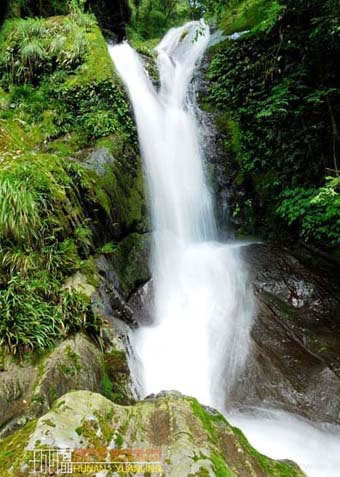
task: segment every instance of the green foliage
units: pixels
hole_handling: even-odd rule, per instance
[[[182,24],[190,18],[190,6],[189,2],[182,0],[142,0],[136,3],[135,4],[134,14],[127,30],[129,38],[135,42],[157,38],[160,38],[170,27]]]
[[[115,244],[112,242],[108,242],[102,246],[99,250],[100,253],[105,254],[113,254],[116,249],[116,244]]]
[[[26,183],[18,178],[5,174],[0,178],[0,235],[1,241],[13,241],[17,243],[31,243],[39,238],[39,231],[42,225],[39,213],[39,200],[36,191],[29,190]],[[40,198],[43,202],[43,196]]]
[[[129,137],[134,144],[137,145],[137,139],[135,126],[129,114],[129,106],[121,90],[114,86],[111,81],[76,86],[71,88],[64,84],[56,82],[50,95],[54,100],[57,112],[55,123],[61,133],[66,133],[75,128],[79,133],[83,135],[85,140],[91,139],[95,139],[115,133],[120,132]]]
[[[334,178],[328,177],[325,186],[318,188],[297,188],[284,190],[281,195],[282,201],[276,212],[287,221],[288,225],[293,225],[298,226],[302,237],[307,240],[313,239],[319,241],[327,243],[335,246],[340,244],[340,177]]]
[[[71,71],[81,64],[84,59],[87,43],[85,34],[87,29],[91,28],[94,24],[93,18],[82,13],[67,16],[63,21],[53,18],[47,21],[32,18],[7,21],[0,36],[0,41],[2,45],[0,57],[0,74],[3,84],[30,82],[37,83],[44,73],[50,73],[59,69]]]
[[[93,316],[90,305],[83,296],[64,290],[66,279],[78,271],[88,274],[92,255],[103,243],[120,236],[122,223],[130,225],[136,208],[130,198],[130,189],[136,181],[137,136],[123,89],[114,72],[105,41],[91,16],[83,14],[78,4],[74,4],[70,16],[35,20],[31,19],[6,21],[0,33],[0,164],[0,324],[1,346],[7,346],[11,352],[50,347],[59,339],[79,329],[98,336],[100,321]],[[124,182],[124,177],[117,179],[111,168],[103,178],[81,163],[95,145],[95,141],[112,152],[117,158],[116,164],[132,169],[131,184]],[[127,211],[125,216],[121,212],[125,206]],[[126,158],[134,164],[125,163]],[[89,272],[93,277],[93,266]]]
[[[113,385],[106,371],[105,371],[102,378],[101,383],[102,394],[108,399],[114,401],[113,386]]]
[[[257,17],[257,23],[250,23],[251,31],[235,41],[227,40],[216,49],[208,72],[211,81],[209,101],[219,110],[226,112],[238,126],[238,151],[232,146],[239,166],[238,176],[245,191],[244,204],[250,199],[256,211],[256,225],[278,230],[279,218],[294,223],[296,233],[305,238],[329,245],[337,242],[338,229],[330,223],[333,215],[331,200],[298,207],[298,200],[312,200],[323,189],[326,176],[338,174],[340,143],[339,127],[340,123],[340,72],[336,58],[340,55],[340,19],[333,0],[322,2],[318,0],[304,1],[283,0],[279,3],[275,1],[267,2],[266,11]],[[230,31],[239,29],[238,20],[233,21],[229,14]],[[240,13],[246,2],[239,2],[233,6]],[[228,127],[231,137],[235,139],[235,131]],[[290,215],[288,209],[290,204],[294,209]],[[315,220],[310,217],[314,213],[318,215]]]
[[[89,304],[83,296],[75,292],[64,291],[60,294],[59,283],[50,280],[46,274],[41,273],[28,280],[24,279],[20,275],[16,275],[11,278],[6,289],[0,291],[0,346],[6,346],[10,352],[15,353],[30,349],[42,350],[52,347],[57,340],[82,328],[94,336],[99,332],[100,322],[92,313]]]
[[[53,279],[58,281],[82,268],[82,259],[86,259],[94,247],[93,240],[93,215],[86,216],[86,210],[91,210],[94,204],[101,208],[101,200],[92,189],[93,181],[91,172],[74,163],[68,163],[54,156],[42,155],[38,157],[28,156],[24,159],[10,162],[0,173],[0,189],[2,193],[0,203],[0,268],[3,279],[9,280],[13,274],[19,274],[24,277],[28,277],[40,269],[47,270]],[[80,190],[84,191],[81,200],[78,194]]]
[[[278,15],[283,8],[277,1],[269,0],[222,0],[218,1],[212,0],[203,0],[204,10],[211,15],[216,15],[218,19],[218,26],[228,35],[238,32],[254,29],[261,31],[266,30],[269,26],[274,24]]]
[[[278,18],[283,14],[285,7],[281,3],[276,0],[270,1],[266,8],[261,12],[261,19],[259,22],[255,20],[255,24],[252,28],[252,32],[263,32],[270,31],[275,24]]]

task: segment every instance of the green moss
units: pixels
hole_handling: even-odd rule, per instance
[[[275,461],[267,457],[260,453],[251,446],[246,438],[242,432],[238,428],[232,427],[233,431],[237,437],[240,443],[247,454],[255,458],[262,468],[266,475],[269,475],[275,477],[303,477],[303,474],[294,463],[291,463],[279,461]]]
[[[219,434],[218,430],[222,427],[228,426],[236,436],[246,455],[248,455],[254,458],[262,468],[266,475],[269,475],[275,477],[295,477],[303,475],[294,464],[272,460],[253,449],[242,432],[238,429],[230,426],[222,415],[216,411],[210,415],[198,402],[197,400],[190,398],[189,402],[194,415],[199,418],[213,443],[218,447],[219,441]],[[217,475],[221,476],[230,477],[235,475],[233,471],[228,467],[223,457],[217,454],[213,454],[211,458]]]
[[[237,475],[229,469],[226,464],[224,460],[220,455],[216,454],[212,454],[210,455],[210,459],[212,462],[214,467],[215,475],[219,476],[220,477],[234,477]]]
[[[25,425],[23,428],[0,441],[0,471],[1,477],[12,477],[16,472],[16,475],[20,475],[20,468],[23,464],[22,456],[24,455],[24,450],[28,442],[30,436],[34,431],[36,424],[36,420],[34,420]]]
[[[113,389],[113,385],[109,376],[106,371],[104,371],[103,376],[101,380],[101,386],[102,394],[107,398],[113,401],[114,400]]]
[[[124,442],[124,439],[122,435],[118,434],[117,435],[115,439],[115,443],[117,447],[117,448],[121,448]]]
[[[111,442],[114,435],[115,431],[111,423],[113,416],[114,411],[112,408],[109,413],[105,416],[104,416],[97,414],[96,415],[98,419],[102,433],[104,441],[107,445]]]
[[[49,419],[46,419],[42,421],[42,422],[50,427],[55,428],[56,426],[56,425],[53,421]]]
[[[49,403],[53,403],[57,398],[58,396],[56,387],[50,387],[48,391]]]
[[[105,41],[99,29],[89,17],[71,15],[64,17],[7,21],[0,32],[0,151],[0,196],[7,199],[0,204],[2,221],[0,225],[0,273],[2,277],[2,293],[9,294],[12,289],[22,297],[21,309],[12,310],[11,315],[18,317],[35,313],[45,317],[54,332],[43,340],[34,332],[35,338],[25,343],[36,349],[52,345],[56,337],[55,313],[63,314],[63,333],[75,331],[80,323],[95,330],[89,302],[79,296],[78,302],[62,289],[65,281],[79,270],[85,273],[89,283],[95,287],[99,286],[99,280],[91,254],[104,243],[119,240],[130,231],[144,231],[145,206],[143,173],[140,159],[137,155],[137,138],[126,95],[112,65]],[[107,149],[114,157],[113,164],[108,166],[103,176],[73,160],[86,160],[94,147]],[[33,69],[23,63],[19,47],[25,39],[24,34],[46,51],[46,56],[37,59]],[[71,376],[77,370],[73,363],[64,365],[63,372]],[[10,52],[14,59],[11,63],[14,69],[9,72],[6,57],[1,52]],[[64,45],[60,48],[53,43],[57,39]],[[24,72],[14,70],[20,63]]]
[[[87,43],[90,47],[86,51],[84,65],[76,71],[77,73],[69,77],[66,82],[66,87],[70,89],[74,88],[76,86],[87,85],[93,82],[97,83],[103,81],[110,81],[114,78],[120,85],[120,82],[117,75],[114,75],[114,69],[113,64],[109,55],[107,46],[99,27],[94,26],[85,35]]]
[[[114,350],[109,353],[105,353],[104,360],[104,367],[103,376],[101,382],[102,394],[115,403],[124,405],[133,404],[131,397],[127,393],[129,386],[129,380],[130,374],[126,355],[124,351]]]
[[[226,420],[221,414],[216,411],[212,414],[208,413],[200,403],[194,398],[190,398],[189,401],[192,411],[195,416],[199,418],[202,423],[203,427],[207,432],[213,442],[217,445],[218,439],[217,431],[216,429],[216,425],[223,424],[229,426]]]
[[[86,438],[86,439],[89,443],[91,447],[95,447],[100,448],[103,444],[103,443],[102,439],[98,437],[97,433],[99,424],[96,420],[84,420],[81,425],[81,426],[76,429],[77,434],[82,436]]]
[[[105,362],[109,372],[113,374],[117,372],[127,373],[128,371],[128,367],[126,355],[124,351],[117,350],[113,350],[109,353],[105,353]]]
[[[240,138],[240,129],[239,122],[232,117],[230,113],[227,113],[226,124],[227,122],[227,128],[229,133],[231,137],[231,144],[236,158],[238,157],[241,151]]]
[[[80,357],[79,356],[76,352],[73,351],[70,345],[69,345],[67,346],[66,347],[66,357],[69,362],[72,363],[73,367],[79,372],[81,371]]]
[[[150,277],[150,272],[148,267],[150,240],[150,236],[146,234],[131,233],[124,240],[117,244],[117,246],[112,256],[112,260],[116,272],[120,281],[121,290],[124,296],[128,296],[136,287],[145,283]]]
[[[82,368],[80,362],[80,358],[78,354],[73,351],[70,345],[67,345],[65,350],[65,354],[64,359],[62,362],[58,363],[58,369],[67,377],[74,377],[80,372]]]

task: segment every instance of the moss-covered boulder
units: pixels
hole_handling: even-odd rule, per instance
[[[23,362],[19,365],[17,361],[11,360],[3,353],[1,357],[0,382],[0,429],[10,420],[15,417],[21,416],[27,408],[28,396],[32,393],[32,389],[38,373],[37,369],[29,364],[31,363]]]
[[[150,279],[151,275],[149,267],[149,262],[151,242],[151,234],[144,234],[134,233],[128,235],[125,239],[120,242],[112,254],[112,260],[113,266],[117,274],[119,282],[119,288],[123,296],[127,299],[140,286],[144,284]]]
[[[32,450],[48,448],[65,449],[90,449],[94,461],[96,452],[102,452],[101,460],[128,462],[132,460],[141,461],[138,457],[133,458],[133,453],[144,452],[143,458],[151,450],[159,452],[157,458],[153,457],[153,461],[157,460],[165,475],[174,477],[205,476],[275,476],[296,477],[305,475],[292,463],[271,460],[253,449],[239,430],[229,425],[222,415],[212,409],[201,406],[196,399],[183,396],[176,392],[163,393],[149,398],[134,405],[125,407],[114,404],[102,396],[86,391],[77,391],[65,395],[55,402],[53,409],[35,423],[30,423],[27,427],[0,442],[0,474],[5,477],[24,476],[28,475]],[[124,456],[126,448],[130,450],[130,456]],[[141,475],[151,475],[145,468]],[[89,475],[96,475],[90,471]]]
[[[80,333],[67,339],[59,344],[51,351],[41,356],[29,355],[24,358],[15,360],[9,356],[3,357],[0,372],[0,436],[6,435],[15,429],[22,426],[31,418],[41,415],[49,410],[57,398],[72,390],[88,390],[101,393],[110,399],[121,404],[128,404],[133,402],[131,379],[127,361],[126,350],[123,343],[115,331],[111,328],[106,332],[105,349],[101,349],[84,335]]]

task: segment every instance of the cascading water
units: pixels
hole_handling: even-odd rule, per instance
[[[197,398],[202,402],[226,412],[226,399],[237,381],[249,351],[249,335],[252,323],[253,307],[252,293],[247,284],[247,275],[239,253],[240,245],[218,243],[213,208],[213,202],[206,183],[195,112],[195,94],[189,94],[192,76],[209,42],[209,28],[202,22],[190,22],[182,27],[170,30],[156,49],[161,88],[156,90],[145,71],[141,58],[127,43],[108,47],[116,68],[127,88],[133,105],[148,184],[154,232],[152,266],[155,296],[154,319],[151,325],[139,327],[133,338],[133,345],[143,365],[142,382],[144,395],[164,390],[175,389]],[[256,446],[273,457],[294,459],[313,476],[311,465],[320,470],[314,463],[315,456],[314,447],[315,441],[323,447],[328,457],[329,443],[336,444],[336,437],[290,415],[283,415],[272,412],[269,416],[247,417],[235,414],[230,416],[232,420],[251,435]],[[334,476],[339,463],[330,458],[330,470],[317,476]],[[302,434],[312,435],[313,445],[304,449]],[[293,449],[286,445],[287,435],[296,445]],[[268,439],[258,439],[263,434],[261,426],[266,428]],[[271,438],[273,434],[282,452],[278,452]]]
[[[155,295],[154,324],[141,327],[135,336],[134,344],[144,366],[143,381],[145,394],[166,389],[176,389],[200,399],[203,403],[223,408],[225,391],[222,381],[231,389],[247,355],[249,333],[251,322],[251,295],[247,289],[247,281],[236,245],[223,245],[216,242],[217,235],[212,201],[205,179],[194,111],[195,96],[187,93],[195,67],[200,60],[209,40],[209,30],[203,22],[191,22],[180,28],[170,30],[157,48],[160,88],[157,92],[145,72],[141,59],[127,43],[111,48],[111,55],[118,71],[127,86],[134,108],[140,142],[147,174],[154,231],[153,272]]]

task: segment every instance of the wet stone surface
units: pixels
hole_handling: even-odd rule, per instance
[[[281,407],[313,419],[331,422],[340,422],[340,321],[339,284],[336,273],[336,265],[314,256],[308,251],[294,246],[289,249],[280,244],[252,244],[244,248],[244,257],[249,267],[257,304],[257,311],[252,330],[252,348],[245,371],[233,396],[235,400],[245,405]]]

